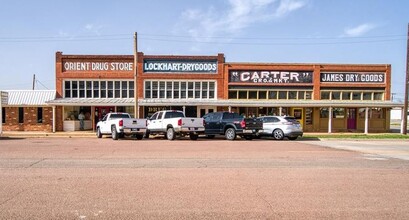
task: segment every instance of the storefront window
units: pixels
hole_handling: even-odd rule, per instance
[[[345,109],[343,108],[333,108],[333,118],[345,118]]]
[[[384,113],[383,108],[372,108],[371,111],[371,118],[376,119],[383,119],[384,117]]]
[[[365,119],[365,116],[366,108],[359,108],[358,110],[358,114],[359,118]]]
[[[329,112],[328,108],[320,108],[320,118],[328,118]]]

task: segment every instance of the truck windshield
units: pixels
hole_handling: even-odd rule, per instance
[[[111,114],[110,118],[112,119],[119,118],[130,118],[130,115],[128,114]]]

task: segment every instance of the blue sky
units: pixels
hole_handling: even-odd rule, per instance
[[[403,98],[406,67],[407,30],[409,19],[409,1],[399,0],[390,1],[384,0],[248,0],[178,0],[170,1],[162,0],[142,1],[122,0],[114,1],[102,0],[40,1],[18,0],[2,0],[0,10],[0,90],[21,89],[31,89],[33,73],[37,75],[36,89],[55,89],[55,51],[61,51],[65,54],[133,55],[133,32],[138,32],[138,50],[147,54],[214,55],[224,52],[227,62],[313,63],[380,64],[392,64],[392,91],[395,95],[395,100]]]

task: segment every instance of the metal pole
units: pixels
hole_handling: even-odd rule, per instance
[[[134,116],[135,118],[139,118],[139,113],[138,96],[138,81],[137,83],[138,64],[137,51],[138,53],[137,46],[137,32],[135,32],[134,35],[134,97],[135,95],[134,100],[135,101],[134,108]]]
[[[408,29],[407,44],[407,48],[406,67],[406,71],[405,90],[405,94],[404,103],[403,114],[401,115],[405,116],[403,118],[403,134],[407,135],[407,120],[408,102],[408,93],[409,75],[409,25],[408,23]]]
[[[35,74],[33,74],[33,79],[32,86],[32,90],[35,90]]]

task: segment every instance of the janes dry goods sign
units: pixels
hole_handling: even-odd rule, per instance
[[[259,84],[268,83],[278,84],[293,83],[312,83],[312,79],[313,73],[306,71],[229,71],[229,82],[244,83],[261,83]]]
[[[344,83],[344,82],[351,83],[384,83],[385,79],[385,74],[383,73],[321,73],[321,82],[331,82],[331,83],[335,82],[339,82]]]
[[[193,60],[182,61],[168,60],[144,60],[143,71],[147,73],[159,73],[157,72],[171,73],[217,73],[217,60],[209,60],[205,61]]]
[[[133,69],[133,63],[131,62],[65,62],[63,63],[64,71],[132,71]]]

